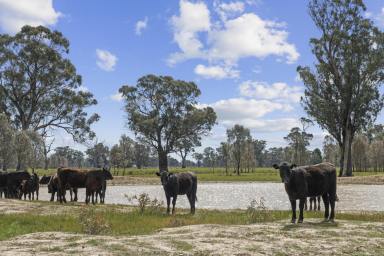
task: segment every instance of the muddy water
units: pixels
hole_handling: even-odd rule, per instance
[[[197,208],[215,209],[246,209],[252,199],[257,199],[264,198],[266,206],[270,209],[283,210],[290,209],[289,202],[282,183],[201,183],[198,185],[197,196],[198,200],[197,204]],[[337,194],[340,200],[336,206],[337,210],[348,210],[352,211],[356,210],[379,211],[384,211],[384,185],[339,185]],[[146,193],[152,198],[156,198],[165,201],[165,196],[161,185],[132,185],[127,186],[108,186],[106,194],[106,203],[113,204],[130,204],[126,198],[125,195],[131,196]],[[177,202],[176,207],[188,208],[189,206],[186,196],[179,196]],[[47,187],[41,187],[40,192],[40,200],[49,200],[50,196],[47,192]],[[79,189],[79,201],[84,201],[85,189]]]

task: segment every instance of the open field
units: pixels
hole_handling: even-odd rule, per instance
[[[200,168],[196,167],[186,168],[187,169],[177,168],[170,168],[170,172],[175,172],[192,171],[196,173],[200,182],[280,182],[280,177],[278,171],[272,168],[257,168],[253,171],[248,172],[244,172],[239,176],[231,171],[229,171],[227,175],[224,168],[215,168],[214,172],[211,168],[202,167]],[[124,171],[123,169],[112,169],[111,171],[114,176],[119,176],[119,178],[108,182],[112,185],[152,184],[159,184],[159,180],[156,174],[157,168],[146,168],[142,169],[132,168],[128,168]],[[339,184],[384,184],[384,172],[374,172],[370,171],[368,172],[354,172],[354,177],[343,177],[338,179]],[[52,169],[46,170],[38,169],[37,172],[39,176],[46,175],[50,175],[56,172],[56,169]]]
[[[289,225],[290,212],[286,211],[260,211],[255,219],[251,219],[246,211],[232,211],[200,210],[193,216],[181,210],[174,216],[165,215],[164,210],[140,213],[136,207],[110,205],[98,206],[85,206],[81,204],[60,205],[56,203],[34,202],[26,202],[14,200],[0,200],[0,208],[2,212],[0,219],[0,250],[3,255],[32,255],[36,254],[53,255],[69,255],[74,253],[84,255],[97,252],[97,255],[158,255],[290,255],[294,254],[317,255],[379,255],[384,253],[384,213],[372,212],[353,213],[337,212],[337,223],[321,223],[321,213],[306,212],[304,224]],[[96,235],[90,234],[84,227],[83,215],[97,220],[91,224],[106,226]]]

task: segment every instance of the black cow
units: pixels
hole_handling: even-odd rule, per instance
[[[59,201],[60,200],[58,190],[58,179],[57,174],[53,174],[55,175],[50,176],[50,180],[49,180],[47,185],[48,189],[48,193],[51,193],[51,196],[50,201],[54,201],[55,193],[57,196],[57,201]],[[73,194],[74,192],[77,198],[77,188],[75,188],[73,189],[67,186],[65,190],[69,190],[70,194],[70,201],[74,201],[73,196]],[[65,195],[64,196],[65,198]]]
[[[86,190],[86,204],[88,204],[90,200],[91,195],[92,197],[92,203],[95,204],[95,200],[94,199],[96,193],[96,203],[97,201],[97,195],[101,196],[100,197],[100,203],[104,203],[105,194],[106,186],[106,180],[112,180],[113,178],[112,174],[110,172],[107,168],[103,168],[103,170],[91,170],[86,173],[86,180],[85,184]]]
[[[9,173],[1,171],[0,172],[0,198],[2,198],[2,196],[6,197],[7,195],[7,174]]]
[[[27,171],[16,171],[14,172],[8,172],[7,177],[7,197],[10,198],[18,198],[20,187],[21,184],[23,180],[28,180],[32,177],[31,176]]]
[[[36,200],[38,200],[39,192],[39,178],[37,174],[35,173],[33,173],[30,178],[30,179],[21,181],[19,198],[21,199],[24,194],[24,200],[26,200],[26,196],[28,195],[28,199],[31,200],[31,194],[32,196],[32,200],[34,200],[34,196],[36,192]]]
[[[171,197],[173,198],[172,203],[173,206],[172,211],[173,215],[175,211],[175,206],[178,195],[182,195],[186,194],[188,198],[190,205],[191,209],[191,213],[194,214],[195,212],[195,203],[197,200],[196,196],[197,188],[197,178],[195,174],[190,172],[184,173],[180,173],[174,174],[167,171],[162,171],[155,173],[161,178],[161,182],[163,186],[165,192],[167,203],[167,212],[169,215],[170,209],[170,201]]]
[[[280,166],[276,164],[272,165],[275,169],[279,169],[281,179],[285,186],[286,191],[290,200],[292,209],[292,223],[296,223],[296,200],[299,199],[299,203],[300,213],[298,222],[303,223],[303,214],[304,204],[307,197],[313,197],[322,196],[325,208],[325,216],[324,214],[325,221],[333,221],[335,216],[334,207],[335,209],[337,179],[336,176],[336,169],[334,165],[330,163],[322,163],[314,165],[297,167],[294,165],[291,166],[286,163],[282,163]],[[329,204],[331,207],[331,212],[329,216]]]

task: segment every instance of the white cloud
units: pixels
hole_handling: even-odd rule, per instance
[[[198,32],[209,31],[211,26],[210,19],[210,13],[206,5],[202,2],[193,3],[185,0],[180,0],[180,16],[172,16],[171,21],[174,31],[174,40],[178,45],[182,52],[172,54],[168,60],[169,64],[173,65],[174,64],[185,59],[191,58],[202,57],[201,51],[203,47],[203,45],[198,37]]]
[[[231,78],[235,78],[239,77],[239,72],[238,70],[234,70],[228,67],[214,66],[207,66],[200,64],[195,67],[194,72],[198,75],[208,79],[210,78],[217,79]]]
[[[291,128],[299,126],[300,123],[299,123],[298,119],[294,118],[282,118],[280,119],[269,119],[265,120],[261,119],[243,119],[234,121],[232,120],[226,120],[222,122],[224,126],[229,128],[234,126],[235,124],[239,124],[252,130],[258,132],[270,132],[287,131],[291,130]]]
[[[41,25],[48,26],[56,24],[61,14],[53,8],[53,1],[51,0],[0,0],[0,25],[1,29],[8,33],[15,33],[19,31],[23,25],[27,25],[36,26]]]
[[[269,118],[265,119],[266,115],[276,111],[291,112],[293,109],[291,105],[267,100],[262,100],[239,98],[233,98],[229,99],[221,100],[210,104],[201,104],[196,107],[204,107],[209,106],[214,109],[218,117],[218,124],[228,128],[232,127],[236,124],[240,124],[255,131],[264,132],[287,131],[293,127],[299,125],[299,122],[297,118],[291,118],[287,117],[283,118]]]
[[[240,58],[253,57],[261,59],[271,55],[275,55],[279,57],[286,57],[287,63],[293,63],[298,59],[299,55],[294,45],[287,42],[288,32],[282,29],[283,24],[262,19],[254,13],[246,13],[235,19],[229,20],[224,23],[224,29],[214,30],[209,35],[211,47],[209,57],[215,60],[222,60],[228,63],[236,63]]]
[[[284,59],[288,63],[293,63],[299,58],[299,54],[296,49],[295,45],[288,42],[288,34],[286,24],[268,20],[264,20],[254,13],[244,13],[245,6],[243,2],[238,1],[226,3],[214,1],[214,8],[221,18],[217,20],[212,19],[210,12],[207,6],[204,2],[197,2],[193,3],[186,0],[180,0],[180,7],[179,16],[172,16],[171,23],[174,35],[174,40],[179,47],[180,51],[171,54],[168,59],[170,66],[189,59],[200,59],[207,60],[210,66],[220,66],[222,70],[236,66],[238,61],[242,58],[247,58],[251,57],[261,59],[271,56],[276,56],[280,61]]]
[[[89,89],[85,86],[82,85],[78,87],[77,90],[77,91],[88,92],[89,92]]]
[[[147,27],[148,22],[148,18],[146,17],[145,16],[144,20],[141,20],[137,21],[136,25],[135,26],[135,31],[136,35],[140,35],[142,34],[142,30],[146,29]]]
[[[123,99],[123,95],[121,93],[117,92],[116,94],[110,95],[110,99],[114,101],[121,102]]]
[[[97,59],[97,66],[103,70],[108,71],[113,71],[118,59],[117,58],[117,57],[108,51],[106,50],[97,49],[96,51]]]
[[[222,3],[218,1],[214,1],[214,6],[215,10],[223,21],[228,20],[226,19],[231,18],[238,14],[243,13],[244,11],[245,6],[244,2],[236,1],[237,2]]]
[[[240,92],[242,96],[264,99],[273,100],[271,99],[282,100],[286,100],[297,103],[300,102],[301,96],[303,96],[303,92],[301,87],[297,86],[289,86],[285,83],[280,82],[274,83],[270,85],[264,82],[250,81],[245,81],[239,86]]]

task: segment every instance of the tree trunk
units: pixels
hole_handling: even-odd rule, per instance
[[[340,167],[339,172],[339,176],[340,178],[343,174],[344,164],[343,166],[344,162],[344,147],[343,145],[339,145],[340,155],[340,159],[339,166],[340,164],[339,168]]]
[[[181,156],[182,158],[182,167],[183,169],[186,168],[186,154],[185,156]]]
[[[167,171],[168,171],[168,162],[167,153],[161,150],[158,151],[159,165],[159,170],[164,171],[162,170]]]
[[[348,129],[347,127],[345,134],[344,144],[343,161],[343,169],[342,176],[351,176],[352,174],[351,148],[352,144],[352,132],[349,127]]]

